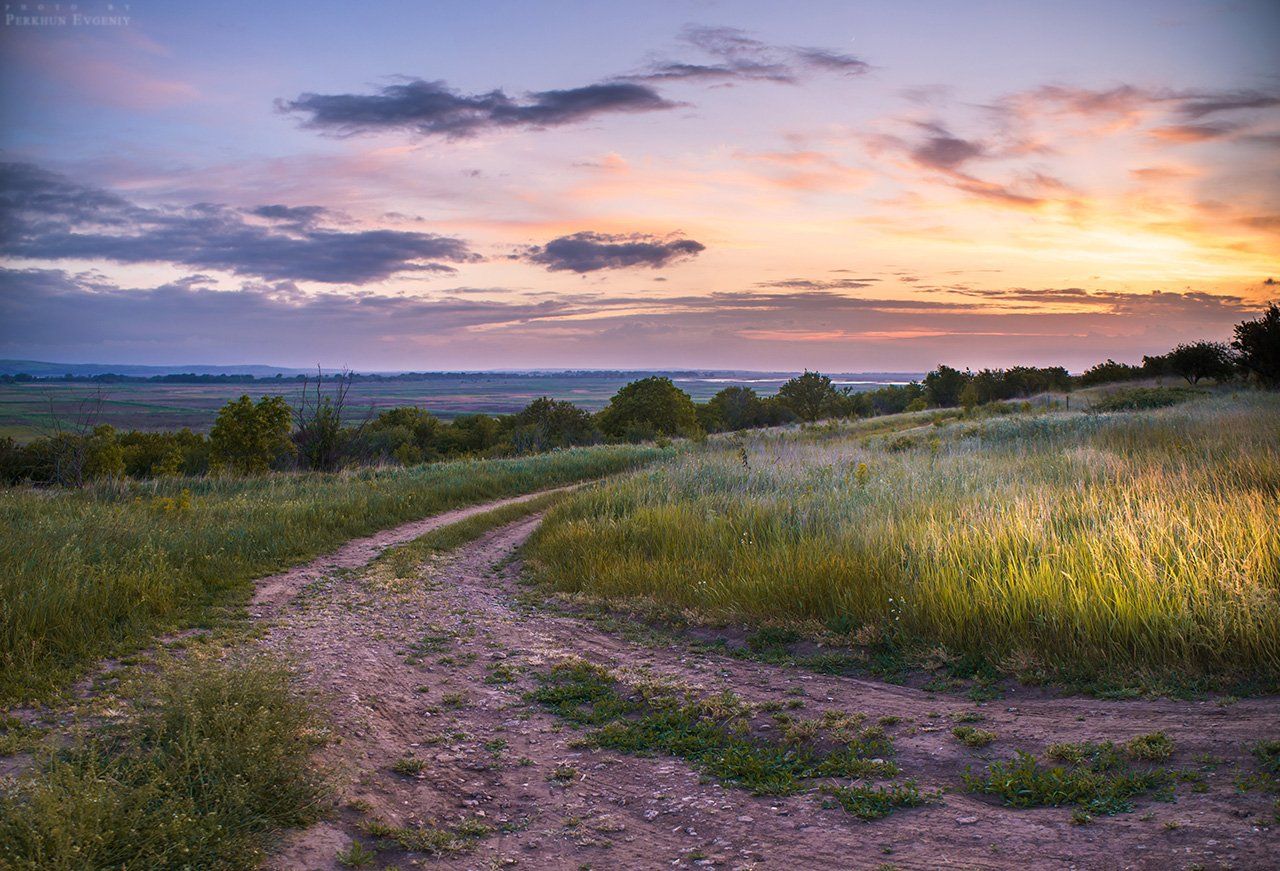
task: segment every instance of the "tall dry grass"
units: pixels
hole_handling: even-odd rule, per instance
[[[799,439],[765,435],[746,444],[746,459],[733,450],[684,455],[606,487],[572,497],[552,512],[530,547],[539,578],[558,589],[620,599],[640,598],[716,616],[761,621],[817,619],[901,646],[970,654],[1084,680],[1118,672],[1276,683],[1280,673],[1280,396],[1252,393],[1204,399],[1169,409],[1108,414],[1057,413],[944,423],[873,438]]]

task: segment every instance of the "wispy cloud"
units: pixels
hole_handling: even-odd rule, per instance
[[[689,48],[704,56],[707,60],[656,60],[638,72],[622,77],[627,80],[652,82],[685,80],[706,82],[759,81],[793,84],[810,73],[833,73],[846,76],[858,76],[867,73],[871,67],[866,61],[846,53],[817,47],[792,47],[771,45],[738,28],[714,26],[690,25],[682,33],[680,41]]]

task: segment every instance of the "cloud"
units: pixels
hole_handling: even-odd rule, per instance
[[[142,207],[108,191],[82,185],[29,164],[0,164],[0,251],[8,256],[46,260],[84,259],[129,263],[169,263],[273,280],[308,280],[317,282],[362,284],[405,272],[453,273],[451,264],[479,260],[462,240],[433,234],[380,229],[345,231],[320,226],[320,222],[334,216],[319,206],[292,207],[275,204],[244,210],[208,203],[162,208]]]
[[[541,246],[532,246],[516,256],[546,267],[549,271],[571,271],[583,273],[605,269],[616,269],[634,267],[662,268],[678,260],[695,256],[706,248],[703,244],[690,239],[657,237],[643,234],[615,235],[585,231],[554,239]]]
[[[799,290],[855,290],[871,286],[880,279],[868,278],[850,279],[846,278],[834,279],[807,279],[793,278],[768,282],[757,283],[756,287],[763,287]]]
[[[1240,298],[1195,292],[1136,294],[1075,288],[947,289],[948,298],[929,293],[898,300],[806,287],[661,297],[648,290],[610,295],[587,293],[538,295],[465,288],[443,290],[429,297],[386,293],[304,293],[288,283],[248,283],[236,291],[217,290],[201,275],[152,288],[126,289],[105,282],[101,276],[46,269],[0,270],[0,338],[11,355],[40,359],[97,359],[144,362],[263,360],[283,365],[344,364],[388,368],[603,365],[757,367],[918,370],[942,362],[974,366],[1037,362],[1084,367],[1104,358],[1163,352],[1179,341],[1228,335],[1231,325],[1258,308]]]
[[[1244,110],[1273,108],[1280,105],[1280,95],[1255,91],[1235,91],[1200,94],[1183,97],[1177,111],[1187,118],[1199,119],[1212,114]]]
[[[1154,128],[1150,132],[1153,137],[1160,140],[1176,143],[1186,143],[1199,142],[1223,138],[1230,135],[1239,129],[1239,125],[1222,123],[1215,124],[1188,124],[1172,125]]]
[[[939,125],[925,125],[930,135],[922,142],[911,148],[910,155],[914,161],[923,166],[944,170],[953,170],[969,160],[982,156],[985,150],[982,144],[954,136]]]
[[[469,96],[450,89],[445,82],[416,79],[384,87],[373,94],[327,94],[305,93],[291,101],[278,101],[280,111],[305,114],[304,126],[344,135],[390,130],[409,130],[422,135],[462,139],[488,130],[517,128],[538,129],[562,126],[605,114],[647,112],[673,108],[678,104],[667,101],[649,86],[633,82],[610,82],[563,90],[531,92],[522,99],[512,98],[501,90]]]
[[[835,73],[846,76],[857,76],[869,72],[870,65],[857,57],[833,50],[814,47],[784,47],[770,45],[737,28],[692,25],[685,28],[680,38],[680,42],[712,59],[708,61],[657,60],[639,72],[619,78],[630,81],[763,81],[792,84],[810,73]]]

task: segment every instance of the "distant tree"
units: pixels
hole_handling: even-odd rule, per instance
[[[83,474],[88,480],[124,477],[125,473],[124,453],[114,427],[105,424],[96,426],[86,440],[85,460]]]
[[[519,452],[534,452],[579,445],[595,444],[600,440],[601,434],[591,414],[567,401],[557,400],[545,396],[534,400],[512,419],[513,429],[511,435],[512,446]]]
[[[1202,341],[1194,343],[1179,345],[1167,355],[1169,369],[1175,374],[1181,376],[1193,385],[1205,378],[1223,380],[1232,376],[1235,370],[1228,345],[1217,342]]]
[[[308,377],[303,380],[293,407],[295,426],[293,441],[304,466],[314,470],[331,471],[342,465],[349,446],[359,441],[359,436],[374,415],[371,405],[355,426],[349,426],[348,397],[354,378],[353,372],[342,372],[330,378],[331,389],[325,390],[326,378],[321,370],[313,383]]]
[[[763,401],[751,387],[731,386],[721,390],[710,399],[706,406],[710,413],[710,420],[716,424],[709,427],[704,424],[704,428],[717,431],[736,431],[762,425],[766,421],[767,410]]]
[[[263,396],[255,405],[248,395],[243,395],[238,399],[228,403],[220,410],[210,435],[211,449],[211,464],[214,469],[250,474],[264,473],[282,457],[290,455],[293,449],[290,439],[291,410],[282,396]]]
[[[1080,383],[1086,386],[1130,380],[1146,377],[1151,373],[1144,371],[1143,367],[1120,363],[1108,358],[1105,362],[1096,364],[1085,371],[1080,377]]]
[[[501,443],[503,436],[503,428],[501,422],[493,416],[482,414],[464,414],[457,417],[447,426],[441,428],[437,443],[440,453],[451,455],[483,455],[493,452]]]
[[[1161,355],[1143,355],[1139,377],[1148,377],[1159,378],[1175,373],[1171,366],[1170,354]]]
[[[960,371],[948,366],[940,364],[936,369],[928,373],[922,381],[930,404],[939,407],[953,407],[959,404],[963,389],[973,376],[969,373]]]
[[[817,372],[806,371],[800,376],[793,377],[780,387],[777,395],[779,402],[788,408],[802,420],[813,421],[823,417],[833,416],[840,412],[844,395],[833,386],[830,377]]]
[[[366,426],[356,441],[356,453],[369,460],[382,461],[394,460],[402,465],[411,465],[432,459],[440,452],[441,436],[444,426],[437,418],[423,409],[412,406],[402,406],[383,411]]]
[[[905,385],[889,385],[861,394],[869,404],[871,413],[876,414],[892,414],[914,409],[912,405],[918,403],[921,409],[927,406],[927,400],[923,386],[915,381]]]
[[[1235,327],[1232,345],[1236,352],[1239,365],[1254,375],[1265,386],[1272,388],[1280,387],[1280,307],[1273,301],[1259,318],[1242,322]]]
[[[611,437],[637,441],[658,436],[692,436],[700,431],[696,410],[691,398],[667,377],[654,376],[629,383],[618,391],[598,416],[598,422],[602,431]]]

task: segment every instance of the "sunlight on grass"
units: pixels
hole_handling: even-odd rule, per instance
[[[983,655],[1014,670],[1084,679],[1114,671],[1276,682],[1280,665],[1280,397],[1255,393],[1204,399],[1160,410],[1101,414],[1061,413],[946,422],[887,435],[816,439],[765,434],[744,442],[744,449],[687,454],[603,488],[571,497],[552,512],[530,546],[539,579],[560,591],[652,600],[710,617],[827,622],[865,643]]]

